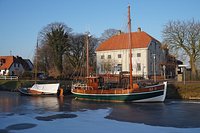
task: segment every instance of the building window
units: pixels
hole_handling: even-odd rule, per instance
[[[121,72],[122,70],[122,64],[116,64],[118,65],[114,66],[114,71],[117,72]]]
[[[137,71],[141,71],[141,64],[139,63],[137,63]]]
[[[108,55],[108,59],[111,59],[111,55]]]
[[[121,54],[118,54],[118,58],[121,58]]]
[[[118,71],[122,71],[122,64],[118,64],[117,67]]]
[[[101,55],[101,59],[104,59],[104,55]]]
[[[105,72],[104,68],[104,64],[101,64],[101,68],[100,69],[103,74]]]
[[[137,57],[141,57],[141,53],[137,53]]]

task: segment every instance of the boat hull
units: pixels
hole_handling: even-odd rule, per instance
[[[19,91],[22,95],[32,96],[36,96],[49,95],[55,95],[58,93],[50,93],[38,91],[31,91],[27,88],[20,88]]]
[[[101,101],[118,102],[162,102],[164,101],[166,96],[167,82],[162,83],[164,84],[163,89],[158,90],[154,90],[146,92],[139,92],[124,94],[95,94],[77,93],[72,91],[72,92],[76,98],[77,99],[86,100]]]
[[[19,91],[21,94],[26,95],[34,96],[45,95],[56,95],[58,91],[59,87],[59,83],[55,83],[51,84],[34,84],[32,87],[28,88],[20,88]]]

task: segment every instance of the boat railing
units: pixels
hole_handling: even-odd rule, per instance
[[[85,90],[93,90],[93,87],[91,86],[86,85],[88,84],[80,83],[75,83],[77,84],[73,84],[74,88],[83,88]]]

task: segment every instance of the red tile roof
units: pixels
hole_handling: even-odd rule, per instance
[[[14,56],[0,56],[0,61],[3,59],[5,59],[5,64],[4,62],[2,66],[0,66],[0,70],[10,69],[8,68],[10,68],[12,64],[16,59]]]
[[[124,34],[116,35],[110,38],[102,43],[97,47],[96,51],[101,51],[112,50],[127,49],[128,47],[128,33]],[[150,43],[152,40],[156,40],[157,42],[157,40],[145,32],[141,31],[142,32],[133,32],[131,33],[132,39],[132,48],[147,48]]]

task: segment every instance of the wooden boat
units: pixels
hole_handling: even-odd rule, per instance
[[[76,99],[90,100],[101,101],[121,102],[162,102],[165,100],[167,87],[167,82],[164,82],[161,84],[146,86],[141,87],[137,84],[133,84],[133,88],[127,88],[117,87],[104,88],[99,86],[99,84],[103,84],[99,82],[99,77],[88,77],[87,79],[87,83],[76,83],[72,85],[72,87],[71,92],[75,95]]]
[[[21,94],[25,95],[34,96],[49,95],[54,95],[58,94],[59,96],[63,96],[63,89],[58,87],[61,85],[59,83],[43,84],[38,84],[37,81],[37,59],[36,57],[36,62],[35,77],[35,83],[32,87],[26,88],[19,88],[18,90]],[[36,56],[38,52],[38,43],[37,41]]]
[[[59,83],[56,83],[52,84],[34,84],[32,87],[28,88],[20,88],[19,91],[21,94],[33,96],[46,95],[56,95],[59,89]]]
[[[137,83],[133,83],[132,68],[132,58],[131,29],[130,10],[130,6],[128,6],[128,15],[129,35],[129,42],[130,56],[129,78],[129,82],[126,82],[126,85],[122,85],[122,83],[113,84],[111,83],[104,82],[103,78],[102,77],[94,76],[89,76],[88,67],[88,54],[87,55],[87,75],[85,79],[85,81],[79,82],[73,82],[72,85],[71,92],[75,95],[76,99],[91,100],[99,101],[120,102],[162,102],[165,100],[167,87],[167,82],[159,83],[161,84],[140,85]],[[87,51],[86,53],[90,53],[88,51],[88,43],[87,45]]]

